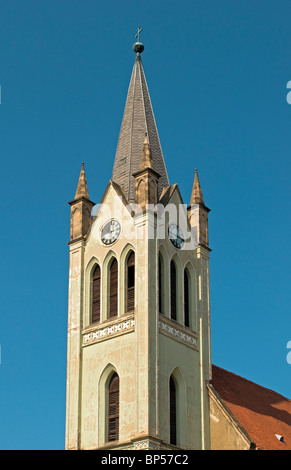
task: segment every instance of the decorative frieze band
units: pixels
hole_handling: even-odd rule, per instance
[[[89,332],[88,330],[83,333],[83,346],[85,346],[93,343],[98,342],[127,333],[134,331],[135,324],[135,320],[133,316],[132,317],[118,320],[105,326],[103,325],[98,326]]]
[[[161,450],[161,447],[159,443],[153,442],[147,439],[147,440],[138,441],[133,443],[132,445],[121,447],[115,450]]]
[[[189,332],[187,332],[183,329],[178,326],[172,324],[165,319],[160,318],[159,323],[159,329],[160,333],[165,334],[165,335],[173,338],[186,345],[195,349],[198,349],[198,338],[193,334]]]

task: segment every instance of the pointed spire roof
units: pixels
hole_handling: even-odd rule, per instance
[[[205,205],[199,180],[198,173],[197,169],[195,169],[195,175],[194,180],[191,197],[190,204],[191,205],[197,204],[201,204]]]
[[[151,155],[151,153],[148,137],[146,132],[144,142],[143,151],[140,163],[139,169],[140,171],[145,169],[148,168],[154,169],[154,166],[153,161]]]
[[[160,195],[164,187],[169,186],[169,182],[159,138],[146,80],[140,55],[144,47],[134,47],[142,43],[136,43],[133,48],[136,53],[136,58],[132,73],[119,137],[115,159],[112,176],[112,180],[120,185],[129,202],[135,201],[135,186],[133,174],[137,172],[139,169],[143,153],[144,137],[146,132],[151,152],[152,159],[155,170],[159,173],[160,177],[158,185],[158,191]]]
[[[82,164],[79,178],[76,192],[75,196],[75,200],[80,198],[83,197],[87,198],[89,201],[89,196],[88,189],[85,172],[84,166],[84,162],[82,162]]]

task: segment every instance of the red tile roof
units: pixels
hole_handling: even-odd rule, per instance
[[[214,365],[212,367],[212,379],[211,383],[229,409],[251,438],[255,442],[257,449],[264,450],[291,450],[291,400],[277,393]],[[275,434],[284,437],[284,443],[278,440]]]

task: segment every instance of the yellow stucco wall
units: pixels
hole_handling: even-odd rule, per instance
[[[217,396],[210,390],[210,423],[211,445],[211,450],[249,450],[251,443],[244,431],[231,415]]]
[[[114,187],[109,185],[102,202],[109,207],[109,212],[101,208],[93,224],[87,240],[71,245],[71,262],[77,265],[70,288],[68,348],[67,411],[67,448],[95,449],[106,444],[106,382],[115,370],[120,377],[120,408],[119,441],[125,444],[142,436],[152,436],[166,446],[169,441],[169,380],[172,373],[177,385],[178,403],[177,446],[188,449],[209,448],[209,422],[208,399],[206,395],[205,376],[209,367],[209,323],[208,274],[202,271],[195,251],[177,251],[168,239],[159,241],[155,238],[148,240],[142,230],[155,230],[155,221],[142,214],[134,219],[117,194]],[[163,315],[158,312],[157,289],[157,266],[159,249],[163,251],[167,274],[170,261],[174,256],[178,273],[178,310],[177,321],[170,320],[170,308],[169,273],[165,277],[165,311]],[[119,297],[118,317],[107,319],[107,267],[111,255],[118,259]],[[101,323],[90,325],[90,277],[96,261],[101,266]],[[135,277],[135,310],[129,313],[125,311],[125,258],[130,249],[134,249],[136,262]],[[122,236],[108,248],[100,242],[100,231],[115,209],[122,226]],[[183,327],[183,272],[187,265],[191,276],[191,311],[190,328]],[[174,193],[171,203],[181,205],[178,193]],[[185,211],[180,217],[188,218]],[[205,254],[205,264],[209,260]]]

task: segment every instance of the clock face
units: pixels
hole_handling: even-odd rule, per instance
[[[184,236],[182,231],[179,226],[178,226],[175,224],[170,224],[168,229],[169,237],[172,243],[176,248],[181,249],[184,243]]]
[[[121,231],[121,227],[120,223],[116,220],[113,219],[106,223],[101,232],[101,238],[102,242],[106,245],[110,245],[111,244],[118,239],[119,236]]]

